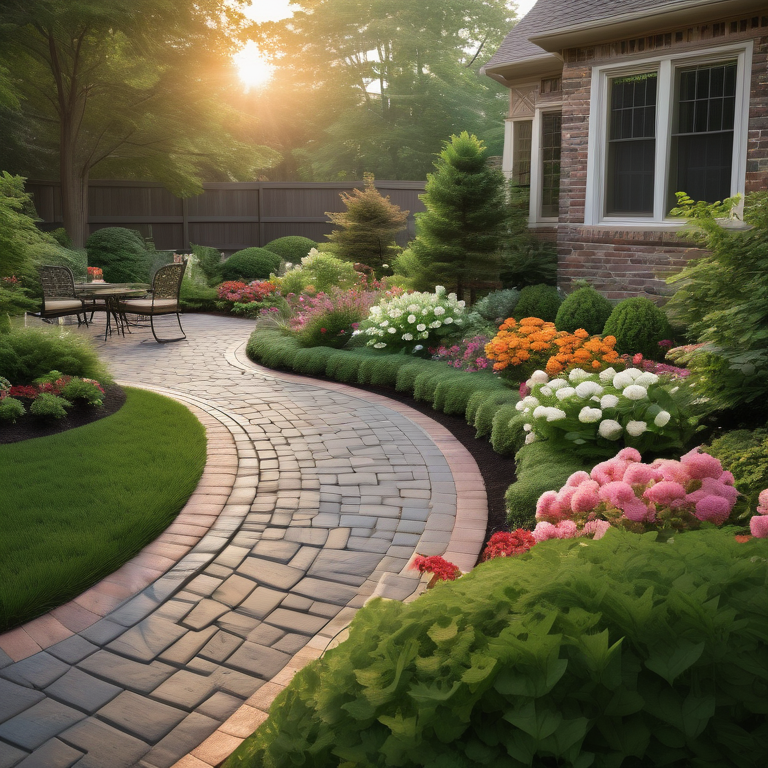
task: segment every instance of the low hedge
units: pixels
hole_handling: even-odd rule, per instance
[[[711,529],[684,533],[662,543],[654,531],[643,536],[612,528],[599,542],[586,539],[544,541],[522,556],[490,560],[455,582],[443,583],[410,604],[378,599],[359,611],[351,624],[349,639],[302,669],[273,703],[268,720],[225,762],[225,768],[362,767],[442,768],[463,766],[594,768],[665,766],[672,768],[741,768],[763,766],[768,752],[768,730],[765,719],[768,685],[768,596],[765,567],[768,545],[761,539],[738,544],[731,532]]]

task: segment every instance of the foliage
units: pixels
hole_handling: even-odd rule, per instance
[[[194,244],[190,244],[193,254],[196,258],[199,265],[207,280],[212,283],[218,279],[221,265],[221,252],[216,248]]]
[[[725,469],[733,474],[737,490],[742,494],[736,502],[733,513],[734,518],[742,520],[754,514],[760,492],[768,486],[768,429],[760,428],[753,431],[747,430],[738,430],[727,432],[714,440],[705,448],[706,452],[719,459]]]
[[[51,393],[42,393],[37,396],[30,407],[30,413],[41,418],[60,419],[66,416],[66,409],[72,405],[68,400]]]
[[[690,220],[696,220],[728,217],[733,215],[733,210],[741,200],[741,196],[737,195],[711,204],[704,201],[696,201],[684,192],[675,192],[677,204],[670,212],[668,216],[683,218]]]
[[[280,256],[281,260],[291,265],[298,264],[317,245],[314,241],[308,238],[299,236],[285,236],[274,240],[266,244],[264,248],[273,252]]]
[[[514,316],[514,311],[519,299],[520,293],[517,289],[512,288],[491,292],[472,307],[473,311],[478,313],[485,319],[496,324],[498,326],[506,319]]]
[[[725,229],[717,223],[713,210],[696,219],[695,241],[707,250],[708,254],[690,261],[680,273],[667,281],[678,289],[666,307],[672,319],[687,326],[691,336],[703,345],[691,355],[687,367],[699,375],[702,394],[713,399],[719,407],[725,408],[751,402],[755,408],[764,411],[768,392],[768,254],[765,245],[768,229],[768,193],[760,192],[746,197],[745,219],[752,227],[745,230]]]
[[[65,399],[72,403],[81,400],[89,405],[96,406],[101,406],[103,403],[104,391],[98,384],[93,381],[75,377],[65,384],[61,391],[61,396]]]
[[[58,227],[50,232],[50,234],[59,245],[68,249],[72,249],[73,246],[72,241],[64,227]]]
[[[536,543],[536,541],[530,532],[520,528],[510,532],[506,532],[502,531],[494,533],[490,538],[481,556],[481,562],[485,562],[489,560],[501,557],[509,557],[524,553],[530,550]]]
[[[455,369],[471,372],[488,369],[489,361],[485,356],[484,351],[489,339],[484,336],[476,336],[472,338],[465,339],[449,347],[442,345],[435,349],[431,349],[432,359],[445,362]]]
[[[23,403],[15,397],[8,396],[0,399],[0,421],[9,421],[14,424],[18,418],[22,417],[25,413],[25,409]]]
[[[104,383],[110,383],[111,379],[90,342],[82,336],[57,329],[44,329],[18,328],[8,334],[0,335],[0,376],[20,384],[29,383],[53,370],[60,371],[64,374],[94,379]]]
[[[627,368],[637,368],[642,371],[653,373],[659,375],[666,374],[675,378],[684,379],[690,375],[690,370],[651,360],[646,360],[640,352],[634,355],[621,355],[622,361]]]
[[[246,248],[231,255],[220,265],[220,273],[225,281],[248,280],[268,280],[271,274],[278,271],[281,260],[277,254],[263,248]]]
[[[334,287],[344,289],[353,287],[360,279],[360,275],[355,270],[351,263],[344,261],[329,253],[322,253],[313,248],[294,268],[286,272],[279,282],[282,295],[286,296],[291,293],[300,294],[312,286],[316,292],[328,292]]]
[[[479,390],[472,393],[466,408],[466,416],[467,422],[476,428],[476,438],[487,437],[491,435],[494,418],[496,414],[503,405],[515,405],[520,398],[518,393],[510,389],[505,387],[494,390]]]
[[[371,268],[379,275],[383,273],[385,266],[396,254],[395,236],[406,228],[408,211],[402,211],[400,207],[390,202],[389,196],[383,197],[376,188],[373,174],[365,173],[364,177],[365,189],[355,188],[351,194],[343,192],[340,197],[347,210],[342,212],[326,212],[330,222],[339,227],[328,236],[329,241],[334,244],[336,254],[343,259],[364,264]]]
[[[409,249],[418,264],[416,287],[426,290],[439,283],[447,285],[461,297],[466,289],[489,283],[497,283],[499,279],[500,247],[506,232],[504,209],[505,182],[502,172],[487,165],[485,145],[476,137],[463,132],[446,143],[435,164],[436,172],[428,175],[425,194],[421,197],[427,210],[416,215],[416,239],[410,243]]]
[[[395,388],[400,368],[414,364],[413,358],[403,355],[391,355],[383,353],[363,361],[358,373],[359,383],[366,385]]]
[[[490,433],[490,442],[495,452],[504,455],[512,455],[524,444],[525,436],[523,425],[516,408],[517,403],[504,403],[492,413]]]
[[[553,285],[537,284],[522,288],[518,302],[515,308],[515,317],[519,318],[530,317],[537,317],[547,322],[554,322],[562,300],[557,290]]]
[[[72,599],[128,561],[169,526],[198,483],[206,461],[205,429],[184,405],[150,392],[126,389],[127,401],[118,412],[99,421],[56,435],[0,446],[0,472],[3,478],[3,535],[0,539],[0,631],[5,631]]]
[[[38,303],[27,297],[28,291],[22,287],[20,281],[14,276],[0,278],[0,333],[10,332],[10,321],[6,322],[9,317],[15,316],[34,311],[38,308]]]
[[[591,286],[587,285],[579,288],[565,298],[556,315],[555,324],[558,330],[574,333],[579,328],[586,330],[590,335],[601,334],[605,325],[613,310],[613,306],[610,302]]]
[[[644,297],[633,297],[622,301],[614,308],[604,325],[603,333],[616,337],[618,351],[622,354],[631,354],[640,353],[645,357],[655,359],[664,359],[664,351],[659,345],[659,341],[671,339],[672,331],[665,313],[650,300]]]
[[[508,392],[506,387],[497,377],[481,372],[473,373],[449,372],[453,374],[450,378],[446,377],[438,380],[432,404],[433,408],[448,414],[466,417],[470,399],[477,393]]]
[[[88,239],[86,246],[89,265],[99,267],[103,270],[105,282],[148,282],[150,278],[150,256],[139,233],[134,230],[116,227],[107,227],[95,231]]]
[[[180,293],[180,305],[183,310],[211,311],[217,309],[217,289],[212,287],[202,286],[198,283],[183,278]]]
[[[485,351],[487,359],[496,361],[493,366],[494,371],[516,382],[524,381],[536,368],[546,368],[547,372],[553,375],[574,369],[597,371],[620,362],[614,347],[615,340],[611,337],[590,337],[582,328],[573,334],[563,331],[557,331],[553,323],[545,323],[540,318],[530,317],[521,319],[519,324],[512,318],[502,323],[496,336],[486,345]]]
[[[768,748],[768,735],[763,725],[767,669],[768,601],[765,591],[765,544],[761,541],[740,543],[720,530],[692,532],[662,545],[654,532],[641,537],[613,529],[599,541],[558,541],[539,544],[518,557],[494,559],[453,583],[442,584],[409,605],[378,599],[359,611],[352,622],[349,639],[300,671],[276,700],[266,723],[227,760],[226,768],[261,765],[279,768],[302,764],[320,768],[350,764],[373,766],[558,765],[564,767],[638,765],[678,768],[757,766]]]
[[[518,409],[528,417],[527,421],[532,430],[528,441],[544,439],[565,450],[591,457],[613,454],[617,440],[641,451],[652,451],[656,454],[683,447],[695,432],[699,415],[693,405],[696,395],[685,383],[634,369],[617,372],[610,368],[598,374],[590,374],[576,368],[565,378],[550,379],[544,371],[537,371],[529,382],[532,393],[518,404]]]
[[[553,538],[565,539],[586,536],[601,538],[612,525],[637,533],[653,530],[685,531],[696,529],[703,523],[722,525],[729,517],[739,492],[734,487],[733,475],[724,471],[718,459],[694,449],[676,460],[658,460],[650,464],[641,464],[641,456],[634,448],[625,448],[614,457],[595,466],[590,473],[578,472],[573,474],[559,491],[547,491],[538,499],[536,514],[537,524],[533,534],[538,542]]]
[[[375,349],[387,348],[392,351],[409,350],[434,344],[436,340],[453,332],[460,332],[465,320],[465,301],[459,301],[454,293],[446,294],[445,287],[437,286],[434,293],[416,293],[404,294],[388,299],[383,299],[378,305],[371,307],[369,316],[360,326],[357,332],[369,337],[367,344]]]
[[[299,350],[294,357],[292,364],[293,369],[297,372],[305,375],[316,376],[323,376],[329,361],[338,351],[332,347],[318,346]]]
[[[257,324],[257,328],[251,335],[246,346],[246,353],[249,358],[270,368],[279,369],[292,369],[296,356],[301,349],[298,341],[294,338],[279,331],[260,330]]]
[[[46,265],[68,266],[72,271],[75,281],[85,282],[87,274],[87,264],[88,258],[85,249],[74,250],[63,247],[57,243],[41,242],[30,245],[28,249],[28,254],[31,265],[35,268]],[[32,287],[37,290],[39,285],[39,281],[35,273],[35,283]]]

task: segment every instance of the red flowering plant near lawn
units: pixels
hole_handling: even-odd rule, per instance
[[[510,557],[527,552],[536,544],[536,540],[530,531],[523,529],[517,529],[512,532],[498,532],[493,534],[489,540],[483,553],[481,559],[482,562],[501,557]]]
[[[460,569],[454,564],[439,556],[416,556],[411,566],[412,569],[417,570],[422,573],[432,573],[435,581],[452,581],[457,579],[461,574]]]

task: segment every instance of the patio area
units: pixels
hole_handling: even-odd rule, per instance
[[[0,637],[0,766],[141,766],[151,768],[215,766],[263,721],[273,698],[305,663],[321,654],[372,594],[404,601],[420,589],[419,574],[407,567],[414,554],[443,554],[465,571],[472,569],[481,548],[487,516],[483,482],[473,458],[442,426],[404,405],[339,384],[268,371],[247,360],[244,351],[252,321],[188,314],[183,322],[190,340],[170,345],[155,345],[148,328],[104,341],[100,324],[74,332],[90,334],[120,384],[152,389],[187,404],[208,429],[208,461],[199,487],[168,531],[124,567],[70,603]]]

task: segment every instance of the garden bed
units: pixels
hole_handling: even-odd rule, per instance
[[[74,405],[65,418],[57,420],[41,419],[26,415],[13,423],[0,423],[0,444],[9,444],[40,437],[44,437],[68,431],[74,428],[81,427],[109,416],[119,411],[126,402],[126,392],[117,385],[106,386],[103,405],[99,407],[80,403]]]

